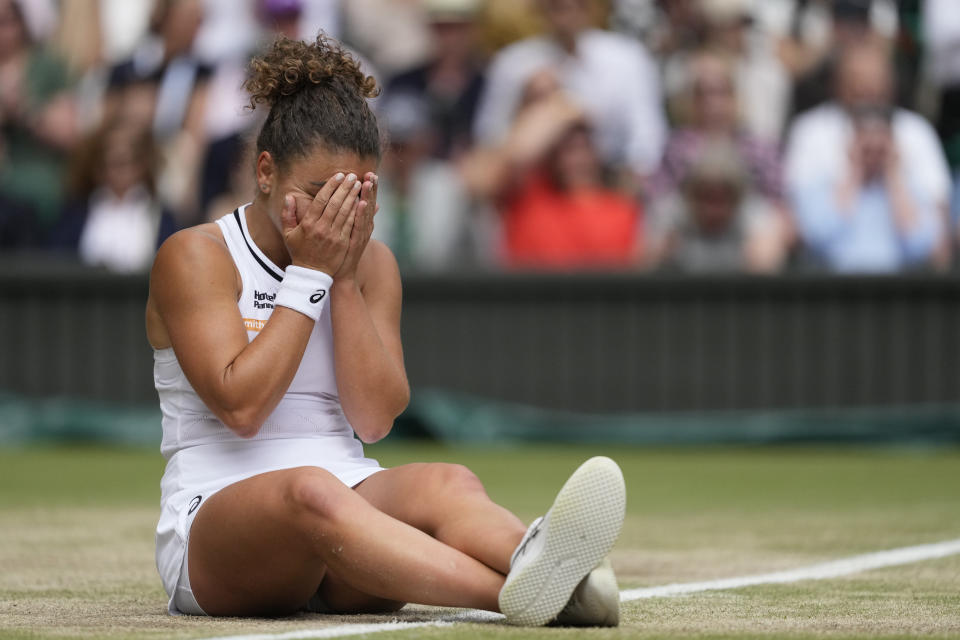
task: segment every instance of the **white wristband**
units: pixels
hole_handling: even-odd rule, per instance
[[[275,300],[275,305],[291,308],[317,321],[321,314],[329,294],[329,290],[333,280],[331,276],[321,271],[290,265],[285,270],[285,274]]]

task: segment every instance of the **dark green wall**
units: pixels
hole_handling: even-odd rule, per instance
[[[403,330],[407,367],[413,389],[437,388],[552,408],[599,412],[941,404],[960,401],[960,280],[953,278],[836,278],[797,276],[779,279],[707,278],[669,278],[634,275],[476,275],[405,278]],[[148,286],[144,277],[119,277],[65,263],[44,261],[0,260],[0,390],[33,396],[63,395],[129,403],[154,403],[151,354],[143,333],[143,308]]]

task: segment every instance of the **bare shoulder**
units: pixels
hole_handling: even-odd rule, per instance
[[[211,223],[182,230],[174,234],[164,242],[158,251],[151,271],[149,291],[146,309],[146,325],[148,341],[156,348],[164,348],[171,345],[167,324],[164,318],[183,309],[196,306],[200,301],[197,297],[208,298],[222,296],[232,296],[235,300],[243,286],[219,227]]]
[[[399,269],[396,258],[389,247],[380,241],[371,238],[358,265],[358,278],[361,288],[365,290],[369,287],[379,289],[388,286],[399,291],[400,285],[400,278]]]
[[[182,301],[194,293],[209,295],[212,291],[237,296],[242,288],[239,274],[218,226],[212,222],[185,229],[174,234],[164,242],[158,251],[151,273],[150,282],[150,299],[155,303],[173,294]]]
[[[170,236],[159,248],[153,269],[154,276],[158,269],[163,270],[179,264],[211,261],[215,262],[221,259],[230,259],[229,251],[218,226],[213,223],[207,223],[179,231]]]

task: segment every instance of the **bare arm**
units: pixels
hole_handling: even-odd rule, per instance
[[[576,122],[584,117],[582,110],[559,92],[527,107],[518,114],[503,144],[492,148],[478,148],[466,156],[461,163],[461,172],[470,191],[480,197],[500,197],[522,180],[524,176],[544,158],[551,148]]]
[[[310,318],[291,309],[278,306],[256,339],[249,341],[237,303],[239,292],[236,270],[223,241],[205,233],[192,229],[173,235],[159,250],[151,276],[150,305],[155,309],[187,378],[200,397],[216,416],[241,437],[255,436],[262,422],[276,406],[295,375],[314,324]]]
[[[388,434],[395,419],[408,404],[410,392],[404,367],[400,333],[401,285],[397,263],[388,247],[378,242],[368,243],[376,210],[375,189],[372,182],[366,181],[360,203],[368,203],[358,214],[351,239],[351,252],[335,276],[331,296],[335,370],[340,401],[345,414],[359,437],[365,442],[375,442]]]
[[[172,346],[185,375],[202,400],[221,421],[243,438],[256,435],[265,419],[274,410],[293,380],[315,323],[309,316],[278,305],[257,337],[249,342],[237,304],[240,286],[233,261],[215,226],[208,225],[174,234],[160,249],[151,276],[151,289],[148,304],[148,331],[155,347]],[[344,229],[352,228],[357,194],[343,183],[329,179],[298,224],[292,203],[284,210],[284,237],[295,263],[331,274],[342,263],[350,240]]]

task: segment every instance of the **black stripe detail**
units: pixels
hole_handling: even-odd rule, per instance
[[[242,236],[247,247],[253,257],[268,274],[278,281],[282,282],[283,276],[279,275],[257,255],[246,236],[240,219],[239,208],[234,210],[234,216],[236,220]]]

